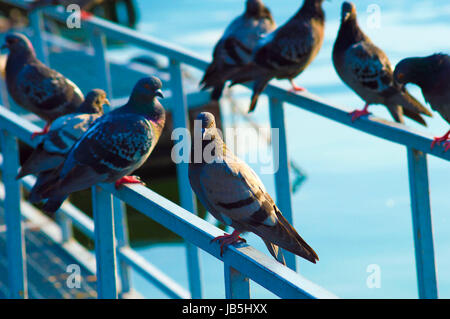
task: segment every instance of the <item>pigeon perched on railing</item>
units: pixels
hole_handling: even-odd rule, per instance
[[[42,140],[33,152],[22,166],[16,178],[18,179],[31,174],[35,174],[57,168],[64,161],[65,157],[75,143],[90,126],[95,120],[104,114],[103,106],[109,102],[104,91],[99,89],[95,89],[88,93],[84,101],[74,113],[63,116],[55,120],[51,125],[48,133],[43,136]]]
[[[274,30],[276,26],[271,14],[268,8],[264,6],[262,0],[247,0],[245,12],[232,21],[225,31],[223,35],[215,46],[213,53],[213,61],[208,67],[201,82],[202,89],[213,88],[211,99],[218,101],[221,95],[226,81],[229,80],[231,75],[239,72],[242,67],[251,61],[253,50],[262,36]]]
[[[283,216],[270,196],[266,191],[263,184],[254,171],[244,162],[235,156],[226,146],[216,128],[214,115],[205,111],[196,118],[202,124],[194,126],[194,137],[191,150],[191,160],[189,166],[189,177],[191,186],[199,199],[210,213],[221,222],[231,226],[235,229],[232,234],[217,237],[213,240],[221,242],[221,256],[225,246],[244,240],[239,235],[243,232],[252,232],[262,238],[272,256],[284,265],[284,258],[279,246],[315,264],[318,257],[314,251],[300,236]]]
[[[73,113],[83,101],[83,95],[79,88],[71,81],[56,71],[48,67],[38,60],[31,43],[27,37],[18,33],[10,33],[5,38],[6,42],[2,48],[9,48],[9,53],[6,65],[6,81],[8,92],[17,104],[46,120],[47,124],[42,132],[34,133],[32,137],[47,133],[51,122],[57,118],[66,114]]]
[[[311,63],[318,53],[323,43],[325,16],[322,6],[323,0],[305,0],[299,11],[286,23],[260,40],[253,54],[252,62],[242,69],[236,74],[232,76],[233,85],[239,83],[243,83],[254,80],[253,91],[249,112],[253,111],[255,107],[260,94],[266,87],[268,83],[272,78],[283,79],[288,79],[291,83],[294,91],[303,91],[304,89],[295,85],[293,79],[298,75],[305,70],[307,66]]]
[[[450,124],[450,56],[442,53],[424,57],[407,58],[401,61],[397,64],[394,73],[395,80],[402,85],[409,83],[413,83],[421,87],[424,98],[431,106],[433,110],[438,111],[445,120]],[[450,129],[444,136],[435,138],[431,146],[432,149],[436,144],[444,143],[445,152],[450,149],[450,143],[449,139],[450,133]]]
[[[362,111],[357,110],[351,113],[353,121],[362,116],[370,114],[368,108],[370,104],[382,104],[386,106],[396,122],[403,123],[403,114],[426,127],[426,123],[420,114],[424,114],[431,117],[433,115],[403,88],[394,81],[392,68],[388,58],[384,52],[372,43],[370,39],[362,32],[357,22],[356,6],[352,3],[344,2],[342,6],[341,19],[341,25],[333,49],[333,64],[340,78],[367,103]]]
[[[98,183],[108,183],[115,182],[116,189],[126,183],[142,183],[138,177],[128,175],[140,167],[147,159],[154,148],[162,132],[165,122],[165,110],[156,97],[164,97],[161,90],[162,84],[157,77],[150,77],[139,80],[133,90],[127,104],[108,113],[101,117],[87,130],[73,147],[62,164],[37,191],[44,198],[50,198],[44,206],[44,210],[50,213],[55,212],[70,193],[85,189]]]

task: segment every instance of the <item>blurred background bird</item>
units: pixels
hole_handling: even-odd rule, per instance
[[[280,262],[285,264],[283,255],[279,247],[283,248],[315,264],[319,257],[314,251],[300,236],[283,216],[270,196],[266,191],[264,185],[254,171],[244,162],[237,157],[228,149],[216,128],[214,115],[207,112],[203,112],[198,115],[197,119],[201,125],[197,125],[198,131],[194,131],[194,139],[191,145],[191,160],[189,164],[189,179],[192,188],[199,199],[208,211],[221,222],[234,228],[233,233],[217,237],[213,241],[220,241],[221,255],[226,246],[244,240],[239,235],[244,232],[252,232],[262,238],[272,256]],[[202,145],[197,149],[195,145]]]
[[[262,37],[277,27],[269,9],[263,4],[262,0],[247,0],[245,12],[241,15],[234,19],[226,29],[223,35],[214,47],[213,56],[213,60],[206,71],[201,81],[202,89],[213,88],[211,98],[217,101],[222,94],[225,83],[232,75],[241,70],[243,66],[248,64],[251,60],[253,50]]]
[[[342,3],[341,18],[341,24],[333,49],[333,64],[340,78],[366,102],[364,109],[360,111],[355,111],[351,113],[353,121],[362,116],[370,114],[368,108],[370,104],[382,104],[386,106],[396,122],[404,123],[403,114],[426,127],[426,123],[420,114],[432,116],[430,112],[403,88],[394,81],[392,68],[388,58],[384,52],[372,43],[372,42],[361,30],[358,24],[357,19],[356,7],[353,3],[347,2]]]
[[[322,6],[323,0],[305,0],[299,11],[287,22],[260,40],[253,53],[252,62],[232,77],[233,82],[232,85],[253,81],[253,93],[249,109],[251,113],[256,106],[259,96],[272,78],[283,79],[288,79],[291,83],[294,91],[303,91],[304,89],[295,85],[293,79],[305,70],[306,67],[311,63],[318,53],[323,43],[324,33],[325,16]]]
[[[84,100],[81,90],[71,81],[58,72],[48,67],[36,58],[35,52],[31,43],[27,37],[18,33],[10,33],[5,38],[5,44],[1,47],[9,50],[6,66],[6,82],[8,91],[10,95],[18,105],[30,111],[35,113],[47,122],[43,131],[34,133],[32,137],[47,133],[50,125],[55,119],[63,115],[74,112]]]
[[[417,57],[404,59],[397,64],[394,73],[395,80],[401,84],[413,83],[417,85],[421,88],[424,97],[434,110],[440,113],[445,120],[450,124],[450,56],[442,53],[424,57]],[[431,149],[437,144],[443,143],[445,151],[450,150],[450,143],[449,138],[450,134],[450,130],[441,137],[436,137],[431,145]]]

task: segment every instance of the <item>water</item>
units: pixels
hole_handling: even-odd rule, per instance
[[[290,156],[308,173],[308,180],[298,193],[293,196],[295,226],[299,232],[319,254],[320,261],[315,265],[298,259],[300,273],[343,298],[416,298],[417,294],[406,156],[405,148],[351,129],[289,105],[286,112]],[[446,1],[402,0],[392,1],[356,0],[361,26],[377,45],[385,51],[394,65],[403,57],[428,55],[439,51],[449,53],[450,23],[450,3]],[[242,12],[244,0],[183,0],[157,1],[139,0],[138,4],[141,10],[138,29],[143,32],[187,48],[209,59],[213,46],[231,19]],[[340,1],[324,2],[327,19],[324,44],[317,58],[295,82],[311,92],[348,109],[362,108],[364,102],[345,86],[336,75],[331,60],[331,51],[339,25]],[[450,178],[449,163],[430,156],[429,170],[440,297],[450,298],[450,251],[449,220],[450,206],[448,187]],[[161,245],[138,249],[140,253],[187,288],[184,247],[179,245]],[[203,252],[201,258],[204,293],[207,298],[224,298],[222,264]],[[284,23],[298,8],[300,0],[266,0],[278,24]],[[448,129],[448,125],[436,112],[427,129],[423,128],[408,120],[407,124],[440,136]],[[381,287],[369,289],[366,283],[369,265],[379,265],[381,272]],[[165,297],[135,274],[133,284],[145,297]],[[380,28],[369,28],[367,7],[374,4],[378,5],[381,10]],[[268,125],[268,108],[266,100],[262,98],[252,118],[262,124]],[[252,235],[246,235],[250,244],[267,253],[262,241]],[[376,116],[392,119],[383,106],[375,106],[370,109]],[[274,194],[273,175],[261,175],[270,193]],[[272,297],[263,289],[252,286],[252,297]],[[424,103],[419,88],[409,85],[409,91]],[[244,110],[248,104],[247,98],[240,101]],[[229,112],[224,108],[226,125]]]

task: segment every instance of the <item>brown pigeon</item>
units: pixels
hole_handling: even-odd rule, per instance
[[[221,255],[225,246],[244,240],[239,235],[244,232],[252,232],[262,238],[272,256],[284,265],[284,259],[280,247],[300,256],[313,263],[317,261],[318,257],[314,250],[306,243],[284,217],[266,190],[263,184],[254,171],[244,162],[235,156],[226,146],[216,128],[214,116],[210,113],[204,112],[198,115],[197,120],[202,123],[194,131],[194,138],[191,151],[191,160],[189,166],[189,178],[191,186],[199,199],[210,213],[221,222],[234,228],[233,233],[218,237],[213,240],[221,242]],[[199,160],[195,157],[196,145],[201,145],[201,149],[196,151],[201,155]]]
[[[223,35],[214,48],[213,61],[208,67],[201,82],[203,89],[213,87],[211,98],[217,101],[221,96],[226,81],[229,80],[231,75],[239,72],[242,67],[251,61],[252,52],[260,38],[264,35],[274,30],[276,26],[269,9],[264,6],[262,0],[247,0],[245,12],[232,21],[225,31]]]
[[[407,92],[407,91],[395,82],[393,76],[393,71],[388,58],[384,52],[372,43],[370,39],[361,31],[357,22],[356,6],[352,3],[344,2],[342,8],[341,25],[333,49],[333,63],[336,70],[341,79],[361,97],[367,103],[362,111],[355,111],[351,113],[353,121],[362,116],[370,114],[367,110],[370,104],[383,104],[387,107],[395,121],[403,123],[403,114],[421,124],[426,126],[424,119],[419,115],[422,114],[432,116],[430,112]]]

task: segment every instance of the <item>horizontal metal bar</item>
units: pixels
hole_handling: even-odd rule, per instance
[[[220,244],[211,242],[212,239],[223,234],[223,231],[204,220],[182,208],[151,190],[141,185],[125,186],[117,191],[113,184],[100,184],[99,186],[116,196],[145,215],[167,228],[218,259],[225,260],[231,266],[243,274],[280,297],[285,298],[336,298],[336,296],[306,279],[284,266],[253,248],[246,245],[239,247],[230,247],[224,252],[224,256],[220,257]]]
[[[169,297],[179,299],[190,299],[191,297],[190,293],[153,265],[146,260],[140,255],[129,247],[123,247],[118,250],[119,258],[123,260],[149,281],[151,282]]]

